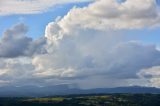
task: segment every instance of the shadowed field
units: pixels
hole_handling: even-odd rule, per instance
[[[36,98],[1,98],[0,101],[0,106],[159,106],[160,104],[160,94],[98,94],[94,94],[90,95],[77,95],[59,96],[52,97]]]

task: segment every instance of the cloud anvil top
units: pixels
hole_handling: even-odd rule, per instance
[[[29,37],[28,34],[32,25],[36,26],[34,22],[30,23],[24,19],[23,23],[19,23],[5,30],[0,39],[0,86],[4,86],[8,85],[15,86],[33,85],[40,86],[44,86],[62,84],[67,84],[82,88],[90,88],[111,87],[128,86],[135,85],[139,86],[160,87],[160,55],[159,46],[156,41],[159,37],[160,19],[159,0],[27,0],[0,0],[0,19],[4,17],[14,17],[11,15],[20,16],[23,14],[30,16],[34,17],[34,14],[38,14],[39,17],[43,16],[45,20],[49,15],[55,12],[47,12],[57,6],[67,6],[65,4],[84,2],[83,6],[75,7],[77,6],[72,6],[70,10],[66,11],[61,11],[66,15],[59,16],[53,21],[48,23],[45,28],[43,37],[35,38]],[[148,40],[148,41],[152,40],[153,44],[147,43],[146,38],[153,38]],[[36,30],[37,34],[40,30]],[[95,83],[96,81],[100,83]]]

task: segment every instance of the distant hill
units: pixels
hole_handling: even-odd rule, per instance
[[[83,89],[71,88],[67,85],[58,85],[54,86],[40,87],[34,86],[30,86],[14,87],[9,86],[1,87],[0,88],[0,97],[36,97],[47,96],[60,95],[77,94],[90,94],[95,93],[93,94],[108,93],[153,93],[160,94],[160,90],[159,88],[149,87],[141,87],[137,86],[125,87],[109,88],[103,88],[89,89],[85,90]]]

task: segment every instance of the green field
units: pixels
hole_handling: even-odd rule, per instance
[[[98,94],[94,94],[90,95],[77,95],[59,96],[52,97],[36,98],[0,98],[0,106],[160,106],[160,94]]]

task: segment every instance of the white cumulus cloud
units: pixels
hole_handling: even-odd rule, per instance
[[[149,85],[155,87],[160,87],[160,66],[155,66],[141,70],[138,74],[140,78],[148,80]]]

